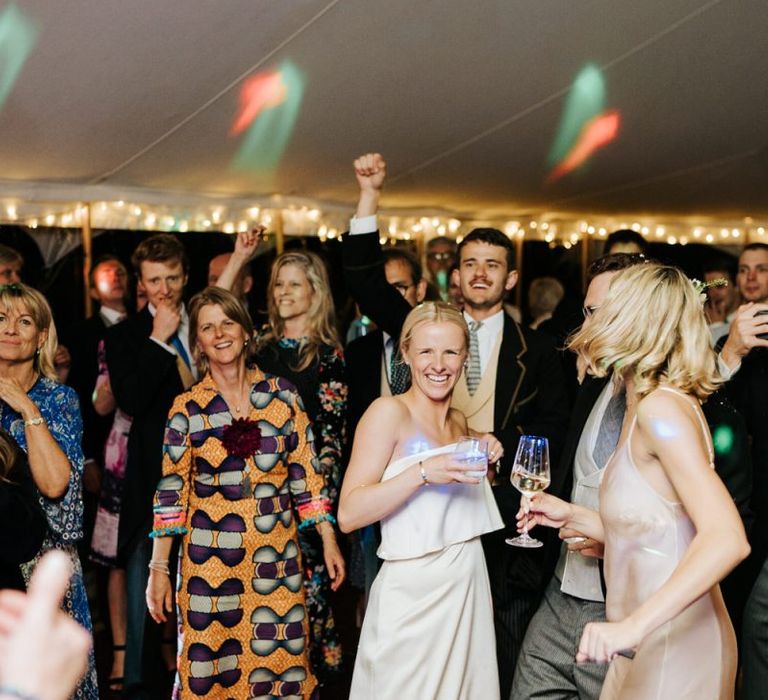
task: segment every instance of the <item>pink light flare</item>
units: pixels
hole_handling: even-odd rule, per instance
[[[239,99],[240,103],[239,109],[230,131],[231,136],[239,134],[248,128],[263,110],[275,107],[284,102],[287,96],[287,88],[284,82],[280,71],[271,71],[256,75],[245,82],[241,90]]]
[[[580,166],[599,149],[607,145],[617,137],[620,125],[620,113],[616,110],[612,110],[597,116],[585,123],[577,141],[565,157],[555,167],[547,177],[546,182],[551,184]]]

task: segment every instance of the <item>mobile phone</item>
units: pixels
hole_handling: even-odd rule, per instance
[[[763,340],[768,340],[768,332],[764,333],[762,333],[757,335],[756,337]],[[755,316],[765,315],[768,314],[768,310],[762,310],[755,313]]]

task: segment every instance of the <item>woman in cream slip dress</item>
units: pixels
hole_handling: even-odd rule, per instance
[[[610,621],[623,620],[656,592],[678,566],[697,531],[682,504],[665,499],[635,466],[632,456],[632,434],[637,420],[633,417],[625,443],[620,445],[607,465],[600,492],[600,516],[605,529],[606,618]],[[735,635],[718,586],[716,585],[676,616],[658,627],[642,641],[632,660],[620,655],[612,661],[601,695],[601,700],[645,698],[703,700],[707,698],[725,700],[734,697],[737,651]],[[699,407],[694,404],[694,410],[707,440],[711,463],[714,458],[708,429]],[[668,387],[659,387],[658,391],[673,392],[693,404],[691,398],[679,391]]]
[[[600,700],[728,700],[734,697],[737,656],[735,636],[717,584],[750,552],[744,529],[730,495],[714,471],[712,441],[700,405],[721,383],[698,290],[678,268],[646,262],[616,273],[601,304],[569,342],[585,368],[600,378],[610,375],[626,387],[627,407],[617,447],[607,464],[601,485],[599,513],[543,493],[532,498],[529,522],[573,530],[604,544],[607,622],[586,624],[575,660],[610,663]]]
[[[378,398],[366,412],[358,426],[349,464],[341,492],[337,521],[344,533],[380,521],[382,542],[377,554],[384,562],[372,586],[358,648],[349,700],[500,700],[490,588],[480,535],[504,527],[487,479],[474,474],[453,456],[457,440],[468,432],[465,416],[450,406],[452,392],[467,359],[468,329],[461,313],[443,302],[427,302],[416,307],[405,320],[400,341],[401,356],[411,369],[412,385],[402,396]],[[489,463],[503,455],[501,443],[491,434],[481,437],[487,442]]]
[[[499,698],[493,614],[489,584],[480,535],[504,527],[488,482],[486,478],[479,484],[442,484],[423,488],[381,523],[381,545],[377,554],[384,562],[372,586],[356,659],[350,700],[459,698],[469,700]],[[395,460],[387,466],[381,481],[389,480],[417,462],[432,456],[453,451],[454,444]]]

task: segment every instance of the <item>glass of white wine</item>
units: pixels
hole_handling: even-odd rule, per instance
[[[544,490],[550,485],[550,466],[548,440],[543,437],[523,435],[520,439],[510,477],[511,483],[522,495],[526,502],[526,512],[531,508],[528,499],[536,493]],[[542,542],[529,536],[526,518],[523,534],[505,540],[507,544],[525,548],[537,548],[543,546]]]

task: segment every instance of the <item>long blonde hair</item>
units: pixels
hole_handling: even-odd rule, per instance
[[[308,311],[309,331],[307,336],[300,345],[299,365],[295,370],[302,371],[317,361],[322,344],[337,348],[341,346],[335,324],[335,310],[327,271],[325,265],[320,257],[310,251],[289,251],[280,255],[273,264],[267,291],[269,330],[259,338],[259,347],[283,337],[285,324],[279,313],[274,297],[274,292],[279,271],[287,265],[297,266],[305,273],[313,293],[310,307]]]
[[[704,401],[722,382],[717,370],[716,357],[710,343],[710,336],[700,295],[690,280],[678,268],[653,263],[631,267],[618,273],[611,282],[605,301],[571,338],[567,346],[583,359],[582,379],[587,367],[596,377],[604,377],[612,373],[631,375],[639,398],[645,396],[662,383],[674,386]]]
[[[33,360],[34,369],[41,374],[53,380],[59,380],[54,366],[54,359],[58,343],[57,335],[50,307],[44,296],[33,288],[23,284],[0,285],[0,308],[7,310],[13,309],[17,312],[21,309],[30,315],[38,333],[47,332],[46,339],[37,351]]]

